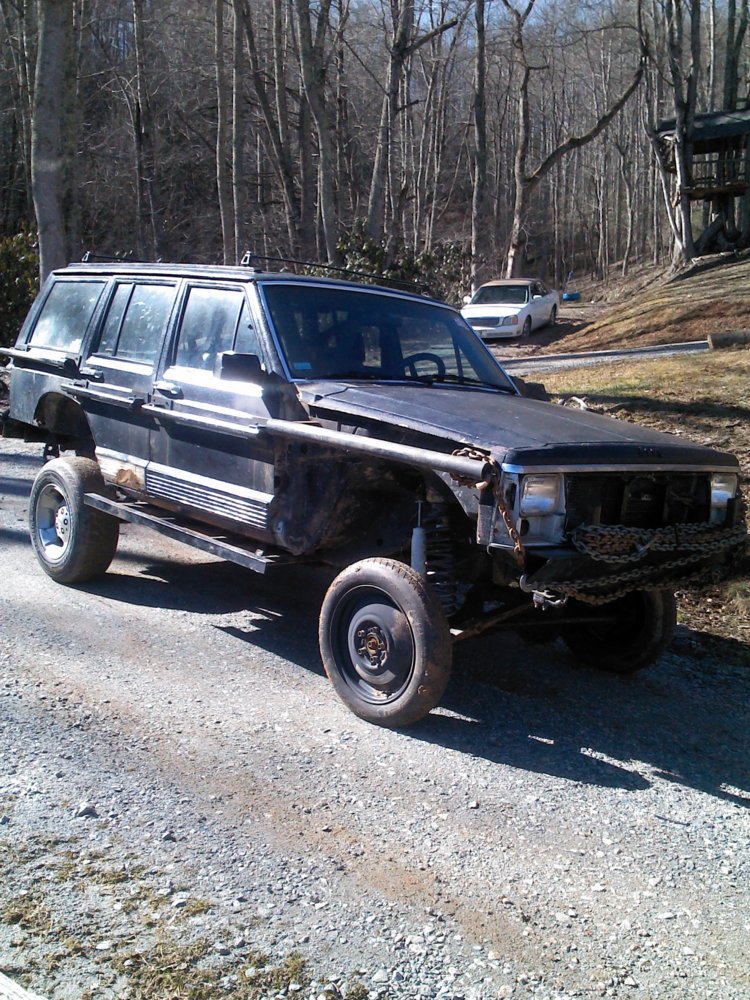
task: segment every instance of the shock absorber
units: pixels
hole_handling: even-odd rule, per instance
[[[458,609],[458,598],[453,537],[447,505],[443,503],[429,503],[424,506],[421,519],[425,535],[426,563],[426,579],[437,596],[447,617],[453,616]]]

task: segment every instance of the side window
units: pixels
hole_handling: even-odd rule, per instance
[[[174,360],[175,365],[212,371],[218,354],[233,349],[241,310],[244,305],[244,293],[239,290],[235,291],[216,288],[194,287],[189,290],[188,297],[181,323]]]
[[[234,345],[234,349],[237,353],[261,355],[261,349],[258,334],[251,317],[246,302],[243,303]]]
[[[117,285],[107,313],[101,335],[97,352],[101,354],[114,354],[117,346],[117,342],[124,313],[133,288],[131,283]]]
[[[32,333],[29,343],[35,346],[43,346],[65,351],[76,351],[80,349],[84,335],[104,289],[106,283],[97,281],[58,281],[53,286],[43,306],[42,311]]]
[[[133,287],[120,327],[116,345],[113,352],[117,357],[140,362],[154,362],[160,350],[162,334],[171,310],[175,294],[174,285],[137,284]],[[109,311],[117,305],[117,294]]]

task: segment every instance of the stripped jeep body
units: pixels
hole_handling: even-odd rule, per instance
[[[261,571],[281,562],[304,561],[344,569],[321,616],[321,645],[326,670],[349,707],[369,720],[391,725],[414,721],[437,703],[447,680],[444,648],[453,639],[501,626],[561,635],[580,657],[623,671],[645,666],[642,655],[612,661],[613,647],[640,622],[651,639],[646,661],[661,653],[672,631],[671,591],[728,577],[747,544],[735,457],[616,420],[524,397],[456,310],[429,298],[377,287],[242,268],[130,264],[81,264],[55,272],[47,281],[12,350],[9,419],[25,433],[45,440],[49,456],[61,450],[78,456],[88,517],[137,521]],[[52,575],[68,540],[60,535],[61,515],[71,504],[65,470],[41,483],[32,536],[42,565]],[[404,639],[403,627],[421,614],[441,633],[440,649],[423,651],[414,625]],[[56,577],[71,583],[69,569]]]

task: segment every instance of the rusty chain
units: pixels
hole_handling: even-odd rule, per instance
[[[496,460],[487,452],[476,448],[466,447],[453,452],[455,456],[468,458],[487,463],[491,466],[491,484],[495,505],[490,537],[494,537],[497,513],[501,516],[505,528],[513,544],[513,552],[515,560],[521,569],[525,569],[525,555],[521,539],[503,497],[500,483],[501,477],[501,469]],[[462,482],[458,477],[454,476],[457,481]]]
[[[572,532],[571,541],[578,551],[596,561],[615,563],[635,562],[650,552],[691,551],[709,555],[729,549],[745,540],[746,532],[742,524],[728,530],[719,526],[700,524],[681,524],[653,529],[598,525],[581,525]]]

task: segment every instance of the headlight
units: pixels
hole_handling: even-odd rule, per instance
[[[514,314],[514,315],[505,316],[505,317],[501,319],[499,325],[503,326],[506,325],[517,325],[519,321],[518,315]]]
[[[530,475],[524,477],[522,482],[519,509],[520,516],[539,516],[551,514],[557,512],[559,507],[561,484],[561,477],[557,475]]]
[[[726,516],[727,504],[736,496],[738,484],[738,475],[721,473],[712,475],[710,483],[711,487],[711,503],[710,522],[716,524],[724,523]]]

